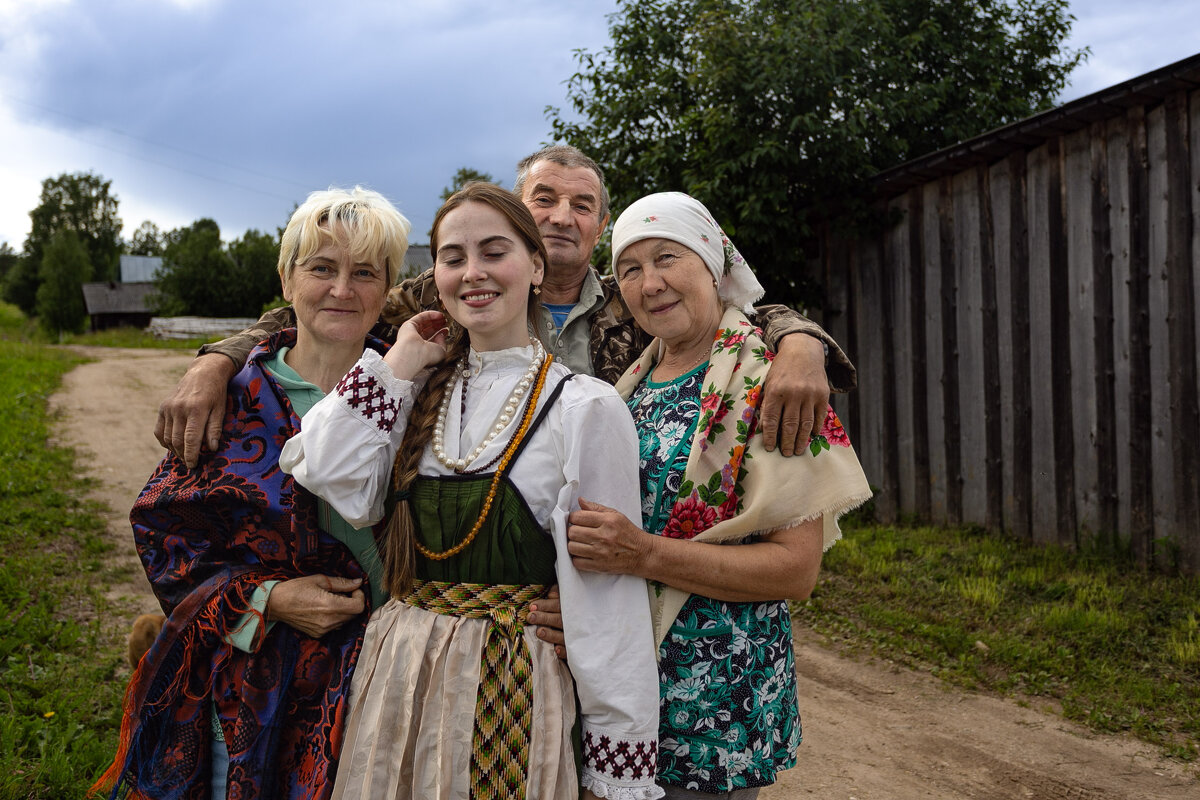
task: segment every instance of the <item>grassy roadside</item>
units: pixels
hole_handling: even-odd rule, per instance
[[[1200,577],[1152,575],[1105,557],[1025,545],[1007,538],[964,529],[873,525],[852,529],[826,554],[820,583],[811,600],[796,609],[796,619],[845,647],[930,672],[958,686],[998,692],[1041,709],[1052,709],[1099,732],[1126,732],[1162,748],[1169,756],[1193,762],[1200,756]]]
[[[87,487],[77,474],[72,452],[48,445],[47,397],[59,386],[62,374],[81,361],[62,350],[0,339],[0,610],[0,707],[0,798],[80,798],[115,746],[122,686],[112,678],[121,654],[101,633],[101,618],[110,610],[96,581],[106,549],[103,520],[83,498]]]
[[[14,307],[0,303],[0,800],[80,798],[110,760],[116,746],[124,678],[116,676],[123,663],[123,642],[111,634],[113,626],[124,628],[127,610],[107,600],[103,591],[110,579],[103,560],[110,547],[104,538],[104,522],[94,504],[86,500],[87,481],[80,477],[72,451],[49,444],[54,422],[47,410],[47,399],[60,387],[62,375],[84,360],[62,348],[45,346],[47,341]],[[71,337],[63,343],[109,346],[153,346],[154,339],[139,332],[127,330]],[[189,348],[196,343],[170,342],[167,346]]]
[[[142,330],[126,327],[79,334],[67,335],[52,341],[39,335],[34,341],[66,345],[82,345],[106,347],[117,347],[186,350],[195,352],[207,339],[170,340],[158,339]]]

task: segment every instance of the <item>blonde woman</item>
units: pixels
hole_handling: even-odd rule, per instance
[[[383,598],[380,564],[371,530],[352,527],[278,469],[280,449],[312,404],[328,393],[368,346],[382,352],[387,346],[367,336],[402,268],[410,223],[379,193],[358,189],[314,192],[293,214],[282,237],[278,268],[284,296],[296,309],[296,327],[280,331],[259,344],[232,382],[219,446],[193,469],[169,454],[152,475],[130,514],[137,549],[167,621],[133,675],[126,699],[119,754],[97,787],[142,798],[328,798],[342,738],[351,672],[359,653],[368,610]]]

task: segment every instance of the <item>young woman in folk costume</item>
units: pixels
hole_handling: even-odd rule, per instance
[[[375,522],[391,512],[383,551],[391,600],[372,614],[352,687],[347,739],[333,796],[343,798],[575,798],[582,784],[588,796],[637,799],[662,796],[654,781],[657,739],[656,669],[645,581],[629,576],[582,574],[573,567],[566,548],[567,516],[583,499],[638,513],[637,447],[630,415],[611,386],[556,364],[530,330],[530,311],[546,262],[546,251],[530,213],[513,194],[489,184],[473,184],[452,196],[438,212],[431,235],[435,281],[446,312],[422,312],[400,328],[395,346],[383,357],[369,350],[328,397],[307,415],[303,431],[286,444],[281,465],[355,524]],[[560,588],[570,668],[524,624],[529,604],[556,581]]]

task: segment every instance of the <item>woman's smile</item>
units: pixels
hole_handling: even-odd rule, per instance
[[[653,307],[647,309],[649,313],[657,315],[663,314],[677,307],[680,301],[676,300],[669,303]]]
[[[474,308],[484,307],[500,296],[500,292],[494,291],[480,291],[476,292],[469,292],[465,293],[461,296],[464,303]]]

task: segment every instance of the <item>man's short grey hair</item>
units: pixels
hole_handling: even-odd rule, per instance
[[[603,172],[597,163],[577,148],[569,145],[550,145],[522,159],[517,165],[517,174],[513,192],[523,199],[523,189],[530,170],[536,162],[547,161],[569,168],[587,168],[594,172],[598,179],[600,187],[600,203],[599,218],[602,222],[608,215],[610,210],[610,200]]]

